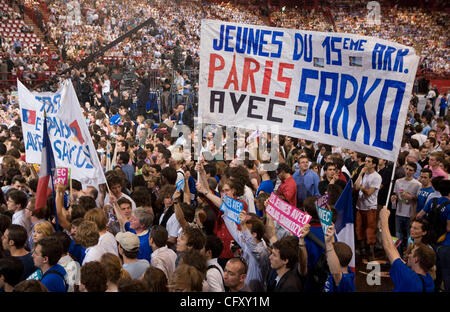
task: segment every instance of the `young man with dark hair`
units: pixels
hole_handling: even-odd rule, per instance
[[[237,224],[224,215],[222,217],[229,232],[232,236],[234,240],[242,249],[242,258],[248,263],[248,271],[246,279],[246,284],[254,291],[266,291],[267,287],[266,283],[268,274],[270,269],[269,252],[262,240],[265,231],[263,222],[255,216],[247,215],[243,210],[239,217],[241,223],[240,229],[238,229]]]
[[[405,166],[405,177],[398,179],[394,186],[393,193],[391,196],[391,201],[397,202],[395,218],[396,237],[403,240],[400,246],[400,255],[404,254],[402,247],[406,247],[407,242],[410,232],[410,220],[415,217],[416,213],[417,194],[419,191],[422,184],[413,177],[418,165],[412,162],[408,162]]]
[[[8,251],[10,254],[12,256],[19,259],[24,264],[24,268],[23,275],[21,280],[23,280],[30,276],[37,269],[33,262],[32,253],[27,251],[25,248],[25,246],[27,239],[27,233],[24,227],[20,225],[11,224],[4,232],[2,238],[2,244],[3,250]]]
[[[63,253],[63,249],[62,242],[57,238],[53,236],[43,238],[37,242],[33,255],[33,259],[35,266],[41,270],[43,275],[40,280],[48,290],[50,292],[67,292],[68,286],[65,279],[67,274],[64,268],[60,265],[58,263]]]
[[[367,156],[365,159],[365,165],[355,182],[355,190],[359,191],[356,206],[356,221],[355,227],[356,237],[360,244],[360,251],[363,256],[366,254],[365,246],[369,244],[370,254],[369,259],[375,259],[374,248],[376,241],[376,223],[378,203],[378,193],[381,186],[382,179],[376,170],[378,163],[378,159],[372,156]]]
[[[151,247],[153,251],[151,255],[151,266],[161,269],[165,273],[167,280],[171,280],[172,276],[175,271],[175,265],[177,258],[177,254],[171,249],[167,247],[168,235],[166,228],[160,225],[155,225],[151,228],[149,241]]]
[[[324,170],[325,176],[323,180],[319,182],[318,186],[319,194],[316,195],[324,195],[326,191],[329,184],[335,184],[339,185],[342,189],[345,188],[346,185],[344,181],[339,179],[339,174],[337,170],[336,165],[332,162],[327,162],[326,164],[325,162]]]
[[[383,246],[387,257],[392,266],[390,272],[390,276],[395,285],[394,292],[434,292],[435,287],[433,279],[429,273],[436,262],[436,254],[430,247],[422,243],[414,244],[412,251],[409,255],[406,263],[402,260],[398,251],[394,244],[389,228],[388,220],[390,212],[387,209],[385,205],[380,211],[380,226]]]
[[[432,176],[432,172],[430,169],[424,168],[423,167],[420,174],[419,181],[422,185],[417,194],[417,202],[416,213],[419,213],[425,206],[427,200],[431,193],[435,191],[431,183]]]
[[[328,266],[330,270],[330,275],[325,283],[324,292],[355,292],[355,276],[349,265],[353,255],[351,248],[346,244],[342,242],[334,242],[335,230],[333,225],[329,227],[325,237],[326,255]]]
[[[275,270],[277,274],[276,285],[270,285],[269,291],[278,292],[301,292],[303,289],[303,284],[298,273],[296,264],[298,260],[298,244],[293,244],[289,237],[285,237],[277,241],[272,246],[273,248],[270,257],[270,262],[271,268]]]
[[[205,249],[205,253],[207,260],[207,265],[206,280],[208,284],[210,292],[223,292],[225,291],[223,279],[223,270],[217,260],[222,252],[223,248],[223,244],[221,240],[217,236],[213,235],[208,235],[206,241]]]
[[[430,169],[432,172],[432,177],[434,178],[438,176],[442,176],[447,179],[448,177],[447,173],[441,168],[441,165],[444,160],[444,157],[442,156],[442,152],[434,152],[430,154],[429,159],[429,164],[426,168]]]
[[[23,191],[12,189],[7,193],[6,200],[7,198],[7,204],[8,210],[13,212],[12,220],[12,224],[17,224],[23,226],[28,233],[31,228],[30,220],[26,217],[25,213],[25,209],[27,205],[28,199],[27,195]]]
[[[136,205],[132,198],[126,194],[122,192],[122,182],[123,184],[122,178],[116,175],[112,175],[108,180],[108,184],[110,188],[110,193],[106,194],[104,201],[104,209],[107,214],[108,218],[108,228],[112,233],[114,235],[120,231],[120,225],[117,218],[119,218],[115,214],[113,207],[114,204],[119,204],[119,200],[123,198],[127,199],[131,204],[131,208],[132,210],[136,209]]]
[[[126,177],[132,186],[132,181],[134,176],[135,170],[134,166],[131,164],[129,164],[130,159],[130,155],[127,151],[123,151],[118,153],[117,164],[125,174]]]

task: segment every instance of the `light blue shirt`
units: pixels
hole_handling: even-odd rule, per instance
[[[266,282],[270,267],[269,252],[262,240],[258,244],[248,229],[242,232],[237,229],[237,224],[224,215],[222,217],[229,231],[233,238],[242,248],[242,258],[246,261],[248,268],[245,284],[249,285],[253,291],[266,291],[267,287]]]

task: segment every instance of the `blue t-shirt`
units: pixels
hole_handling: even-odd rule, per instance
[[[64,276],[67,274],[65,270],[61,265],[57,264],[56,265],[52,267],[47,271],[45,272],[41,281],[50,293],[51,292],[67,292],[67,287],[64,279],[62,276]],[[56,271],[60,273],[61,275],[54,273],[48,273],[51,271]]]
[[[441,216],[442,220],[447,221],[445,220],[450,220],[450,203],[445,206],[445,210],[443,207],[441,210]],[[429,213],[431,209],[432,203],[433,205],[433,200],[429,200],[427,204],[425,206],[423,210],[427,213]],[[450,200],[443,196],[437,199],[437,205],[440,205]]]
[[[355,275],[353,271],[352,271],[350,267],[348,267],[348,273],[343,274],[340,282],[338,286],[335,285],[334,280],[331,274],[331,272],[329,275],[324,287],[324,292],[354,292],[355,290]]]
[[[69,250],[69,254],[81,265],[82,265],[85,255],[85,248],[78,244],[76,244],[75,245],[74,240],[72,240],[71,243]]]
[[[274,185],[272,181],[270,180],[264,180],[266,181],[262,181],[259,186],[256,193],[256,198],[262,190],[264,193],[270,194],[272,193],[274,189]],[[255,208],[256,212],[259,217],[263,217],[263,212],[261,211],[255,206]]]
[[[450,246],[450,233],[448,232],[447,231],[444,241],[439,245],[446,246]]]
[[[321,247],[315,244],[312,240],[307,237],[305,239],[305,246],[307,250],[308,260],[308,271],[310,271],[319,258],[322,253],[324,253],[325,250]],[[323,242],[324,242],[324,234],[322,228],[319,223],[319,225],[317,226],[311,226],[310,231],[313,234],[319,239]]]
[[[410,268],[398,257],[393,263],[390,272],[390,276],[395,285],[394,292],[423,292],[423,284],[421,279],[417,273],[416,273]],[[433,280],[431,276],[427,272],[426,276],[421,276],[424,278],[425,290],[427,292],[434,292],[435,285]]]
[[[259,195],[260,191],[262,191],[266,193],[270,194],[273,192],[274,188],[273,182],[269,179],[269,180],[262,181],[259,186],[257,190],[256,195],[257,196]]]
[[[139,252],[137,258],[138,259],[144,259],[150,262],[151,262],[151,258],[152,250],[151,246],[149,244],[149,238],[150,230],[148,230],[148,232],[144,235],[138,236],[138,237],[140,241]],[[125,230],[131,232],[135,234],[137,234],[135,230],[130,228],[130,222],[126,222],[125,225]]]
[[[417,198],[417,212],[421,211],[425,206],[426,201],[429,195],[434,192],[434,191],[433,187],[430,187],[426,188],[421,188],[419,191]]]
[[[21,280],[25,280],[28,277],[39,268],[35,267],[34,262],[32,257],[32,253],[30,252],[23,256],[14,257],[18,259],[22,262],[24,266],[24,270],[22,275]]]

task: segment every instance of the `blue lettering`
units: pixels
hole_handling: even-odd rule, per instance
[[[278,49],[277,53],[271,53],[270,57],[280,58],[282,49],[283,42],[279,40],[276,40],[278,36],[283,37],[284,35],[284,33],[279,31],[274,31],[272,34],[272,44],[278,45]]]
[[[360,39],[359,42],[358,51],[364,51],[364,46],[363,46],[367,41],[368,40]]]
[[[360,41],[353,41],[351,38],[350,46],[350,50],[357,50],[358,42]]]
[[[320,127],[320,112],[323,102],[327,101],[329,104],[325,114],[325,133],[330,135],[330,122],[331,114],[334,108],[337,97],[338,85],[338,77],[339,79],[338,73],[326,72],[321,72],[321,80],[318,99],[315,109],[315,118],[313,131],[318,132]],[[326,89],[327,79],[331,79],[332,83],[331,94],[325,94]]]
[[[236,41],[237,39],[236,47],[236,51],[239,53],[245,53],[246,48],[247,44],[247,40],[248,28],[245,27],[243,36],[242,35],[242,27],[238,27],[237,30]]]
[[[347,44],[349,43],[347,42],[351,39],[349,38],[344,38],[343,45],[343,49],[349,49]]]
[[[391,71],[391,55],[397,50],[393,47],[388,46],[386,51],[384,55],[383,64],[383,69],[381,70],[385,71],[386,70]]]
[[[248,42],[247,54],[251,54],[251,50],[253,47],[253,54],[256,55],[258,54],[258,45],[260,33],[260,31],[258,28],[255,32],[255,30],[251,28],[249,29]]]
[[[407,55],[409,51],[409,49],[399,49],[397,53],[396,58],[394,64],[393,71],[402,72],[403,72],[403,57]],[[405,69],[405,73],[407,72]]]
[[[296,33],[295,36],[295,42],[294,47],[293,60],[299,60],[303,55],[305,63],[306,62],[311,62],[312,60],[312,35],[309,35],[309,56],[308,53],[307,34],[305,34],[303,39],[301,34]],[[300,41],[300,46],[299,44]],[[301,49],[300,51],[298,50]]]
[[[392,150],[396,127],[403,97],[405,90],[406,85],[404,82],[392,80],[386,80],[381,93],[377,112],[376,127],[376,137],[373,146],[374,146],[389,150]],[[387,95],[389,88],[397,89],[395,100],[392,112],[390,115],[390,123],[388,133],[387,141],[382,141],[381,138],[383,115],[384,108],[386,101]],[[388,116],[385,116],[387,120]]]
[[[35,138],[31,132],[28,132],[27,135],[27,139],[26,150],[29,150],[30,147],[30,145],[33,150],[33,151],[37,151],[37,137],[35,141]]]
[[[310,130],[311,126],[312,116],[312,111],[315,99],[315,95],[305,94],[307,79],[318,79],[318,71],[304,68],[302,70],[302,75],[300,89],[298,98],[298,102],[307,103],[308,105],[307,113],[307,117],[305,121],[295,120],[293,126],[301,129]]]
[[[331,51],[337,53],[337,60],[333,60],[332,63],[334,65],[336,65],[341,66],[342,64],[341,50],[339,48],[335,47],[335,43],[337,42],[341,42],[342,38],[338,37],[332,37],[331,42]]]
[[[376,43],[372,53],[372,69],[379,69],[380,71],[382,64],[382,59],[384,50],[387,48],[386,46],[378,43]]]
[[[234,50],[233,47],[229,47],[228,42],[234,38],[229,34],[230,30],[232,30],[236,29],[236,27],[231,25],[227,25],[226,27],[225,38],[225,46],[224,51],[231,52],[235,51]]]
[[[36,117],[36,120],[35,131],[39,132],[41,131],[40,129],[41,124],[42,126],[42,121],[41,117]]]
[[[348,118],[349,114],[348,106],[355,100],[357,94],[358,86],[357,80],[353,76],[346,74],[342,74],[341,79],[340,86],[339,99],[336,111],[333,117],[332,126],[333,131],[333,135],[338,136],[338,132],[337,129],[339,120],[343,112],[342,130],[343,136],[347,139]],[[345,95],[347,88],[347,83],[349,82],[353,85],[353,89],[352,93],[349,98],[346,98]]]
[[[60,159],[62,158],[62,154],[60,146],[61,142],[60,140],[55,140],[53,144],[54,148],[54,149],[57,153],[58,154],[57,158]]]
[[[224,29],[224,25],[221,25],[220,27],[220,31],[219,40],[215,39],[213,41],[213,49],[219,51],[223,49],[223,45]]]
[[[259,55],[262,56],[268,57],[269,55],[269,53],[263,51],[264,45],[267,44],[267,41],[264,40],[264,36],[269,34],[272,32],[268,30],[261,30],[260,40],[259,45]]]
[[[370,96],[380,83],[382,79],[376,79],[373,84],[371,88],[365,93],[364,93],[366,89],[368,77],[363,76],[363,78],[358,96],[357,105],[357,120],[353,129],[351,139],[353,141],[355,141],[360,128],[363,121],[364,123],[364,144],[369,145],[370,133],[370,129],[369,125],[365,111],[365,103]]]

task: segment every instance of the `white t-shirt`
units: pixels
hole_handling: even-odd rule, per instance
[[[61,265],[66,271],[67,275],[65,276],[67,284],[68,284],[68,292],[74,292],[74,286],[76,285],[80,286],[80,275],[81,277],[80,265],[78,262],[73,260],[70,255],[66,255],[62,257],[61,257],[57,264]]]
[[[246,202],[248,206],[248,213],[256,213],[254,201],[254,195],[251,189],[251,188],[246,185],[245,184],[244,191],[244,195],[238,198],[238,199],[242,200]]]
[[[206,277],[207,282],[209,287],[208,291],[211,292],[225,292],[225,290],[223,282],[223,270],[222,268],[217,261],[217,258],[209,260],[208,259],[207,265],[209,266],[213,265],[218,268],[211,268],[207,270]]]
[[[361,186],[365,188],[372,187],[377,189],[369,196],[365,194],[359,189],[357,204],[356,205],[357,209],[365,211],[373,209],[377,209],[377,198],[379,190],[381,185],[382,179],[380,175],[375,171],[373,173],[369,174],[366,173],[362,178]]]
[[[166,223],[166,229],[168,232],[168,237],[178,237],[181,229],[181,227],[176,217],[175,213],[173,213]],[[165,211],[161,216],[159,220],[159,224],[161,223],[164,217],[165,213]]]
[[[394,193],[396,193],[398,197],[396,212],[396,215],[406,217],[410,217],[412,212],[416,209],[417,203],[412,203],[408,200],[408,203],[406,203],[407,200],[403,199],[400,193],[400,189],[415,196],[420,188],[422,187],[421,183],[415,179],[408,181],[404,178],[401,178],[396,181],[394,188]]]
[[[117,242],[113,234],[107,231],[107,232],[99,237],[98,245],[101,245],[105,252],[111,253],[117,256],[119,256],[118,251]]]
[[[93,261],[99,261],[102,255],[107,252],[105,250],[101,245],[97,244],[97,245],[87,248],[85,253],[85,257],[82,263],[83,266],[86,263]]]

